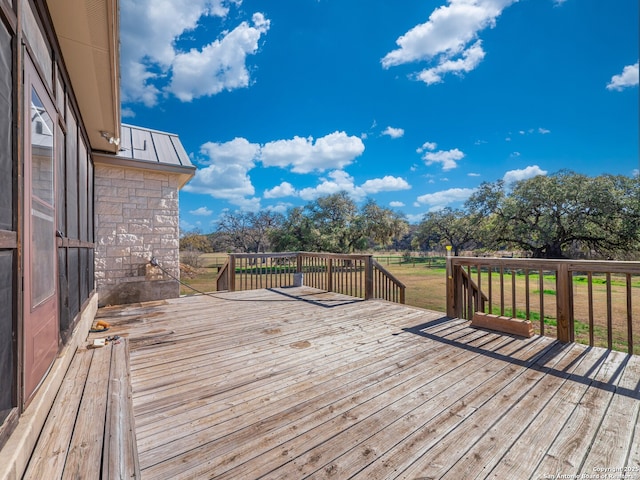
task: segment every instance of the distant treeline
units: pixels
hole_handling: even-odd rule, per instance
[[[516,250],[534,258],[595,258],[635,260],[640,258],[640,176],[605,175],[590,177],[567,170],[547,176],[539,176],[509,184],[502,180],[482,183],[460,209],[447,208],[427,213],[418,225],[410,225],[403,214],[380,206],[370,199],[361,208],[344,192],[318,198],[302,207],[296,207],[283,214],[270,211],[225,213],[212,233],[189,232],[181,237],[181,249],[199,252],[241,252],[302,251],[348,253],[380,250],[444,252],[444,246],[449,245],[456,256],[463,251],[473,251],[478,254],[506,250]]]

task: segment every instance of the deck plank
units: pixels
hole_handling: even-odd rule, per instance
[[[575,384],[569,380],[571,375],[580,376],[590,369],[599,356],[593,355],[586,358],[583,354],[586,349],[582,346],[570,345],[571,350],[557,363],[549,368],[556,371],[557,375],[546,375],[523,397],[514,403],[494,425],[486,431],[483,435],[459,461],[452,463],[452,467],[442,478],[460,478],[460,474],[469,479],[486,478],[493,468],[504,463],[502,458],[509,449],[518,450],[523,447],[528,450],[528,444],[522,441],[521,436],[531,428],[534,421],[546,411],[545,428],[547,438],[554,424],[559,423],[558,412],[547,405],[555,399],[561,397],[560,390],[568,381],[571,389],[580,390],[580,383]],[[510,478],[516,478],[531,470],[525,467],[526,463],[518,463]],[[542,450],[545,443],[545,438],[536,438],[534,444],[537,451]]]
[[[286,451],[289,456],[300,450],[304,451],[304,447],[295,447],[303,440],[317,441],[324,436],[332,436],[332,432],[343,423],[349,423],[358,419],[360,410],[375,411],[376,405],[381,409],[386,403],[385,397],[394,392],[399,396],[403,392],[408,395],[424,382],[424,376],[442,370],[446,370],[465,360],[452,355],[447,349],[442,349],[439,357],[434,351],[427,367],[423,357],[414,362],[395,365],[395,369],[373,378],[359,376],[358,384],[348,383],[337,389],[323,388],[307,401],[299,405],[289,404],[285,410],[277,411],[265,420],[257,421],[249,429],[242,429],[221,439],[229,451],[233,452],[233,457],[210,463],[215,469],[217,475],[239,461],[238,453],[233,451],[239,445],[243,445],[243,458],[255,455],[257,445],[261,452],[276,448],[279,450],[259,459],[260,464],[271,463],[274,458],[277,465],[283,462],[282,451]],[[246,466],[239,470],[227,473],[232,478],[254,477],[261,475],[261,471],[249,471]],[[214,451],[217,455],[221,449],[220,442],[202,446],[200,451]],[[189,475],[203,474],[209,466],[205,465],[204,470],[194,469],[189,471]],[[293,442],[285,442],[293,431],[297,434]],[[243,423],[250,424],[250,419],[241,418]],[[305,393],[303,398],[310,398],[311,394]]]
[[[121,479],[140,478],[140,472],[131,393],[129,361],[128,355],[129,349],[125,338],[112,344],[112,350],[106,411],[102,466],[102,479]]]
[[[584,376],[589,372],[600,357],[601,351],[591,350],[582,345],[572,345],[573,349],[583,352],[574,365],[559,372],[562,384],[550,399],[527,426],[526,430],[511,444],[506,445],[507,450],[493,469],[486,469],[488,477],[496,479],[517,477],[520,472],[532,472],[541,461],[556,436],[564,425],[564,421],[558,421],[569,416],[576,403],[581,399],[590,384],[583,381]]]
[[[39,480],[45,478],[61,478],[74,429],[75,422],[91,363],[93,351],[80,348],[76,353],[70,364],[67,375],[65,376],[44,426],[30,462],[24,475],[25,480]]]
[[[449,362],[444,371],[421,377],[419,387],[409,395],[402,396],[390,391],[394,400],[391,404],[388,398],[380,410],[372,412],[365,404],[358,407],[365,410],[367,417],[355,424],[342,426],[338,429],[339,435],[333,435],[291,462],[270,473],[275,478],[302,478],[315,472],[318,478],[329,477],[347,478],[363,467],[363,459],[374,458],[384,452],[384,445],[395,445],[399,437],[403,438],[415,432],[424,417],[434,416],[445,409],[448,403],[465,395],[484,384],[490,382],[497,373],[505,367],[500,361],[479,353],[465,352],[459,356],[460,362]],[[356,449],[351,457],[344,457],[345,445],[355,445]],[[504,347],[509,340],[503,337],[494,344],[496,349]],[[472,378],[468,378],[468,371],[477,372]]]
[[[585,473],[597,473],[599,468],[617,468],[619,472],[624,472],[625,463],[631,446],[634,428],[638,428],[637,424],[640,413],[640,390],[637,385],[640,378],[640,355],[632,357],[626,357],[627,363],[618,383],[616,393],[613,397],[596,435],[581,471]],[[628,471],[630,477],[640,478],[640,465],[637,465],[637,469]]]
[[[536,336],[526,339],[470,327],[469,322],[443,318],[443,314],[377,300],[365,301],[303,287],[224,293],[100,310],[99,316],[112,324],[111,332],[128,337],[132,398],[141,474],[145,478],[377,478],[536,478],[547,473],[590,473],[594,467],[640,466],[640,437],[639,358]]]
[[[534,476],[540,476],[555,472],[567,475],[578,475],[599,426],[607,414],[607,410],[620,377],[618,369],[622,364],[626,355],[620,352],[609,352],[603,362],[597,366],[597,372],[584,395],[579,401],[569,416],[565,417],[565,423],[544,457],[534,472]]]
[[[101,470],[106,406],[108,382],[110,370],[111,346],[94,349],[92,359],[78,412],[62,478],[67,479],[75,479],[80,478],[84,479],[99,478]]]

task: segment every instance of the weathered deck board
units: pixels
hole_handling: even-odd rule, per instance
[[[107,409],[126,411],[129,374],[135,424],[109,414],[105,430],[135,428],[135,437],[105,440],[102,478],[127,476],[121,468],[132,448],[137,447],[141,477],[148,478],[415,478],[538,478],[544,475],[594,473],[594,468],[640,467],[640,357],[537,337],[526,339],[469,327],[469,322],[444,318],[442,314],[376,300],[364,301],[302,287],[215,294],[100,310],[99,316],[111,323],[110,333],[127,337],[131,357],[111,360],[111,392],[120,398]],[[67,450],[72,453],[71,435],[93,436],[88,423],[80,414],[74,434],[66,422],[43,432],[50,468],[54,478],[60,478],[57,431],[67,431]],[[79,373],[66,380],[71,409],[83,408],[74,384],[86,382]],[[99,402],[99,393],[91,394],[91,383],[105,373],[89,372],[86,393]],[[71,454],[66,474],[83,471]],[[57,419],[73,416],[60,409]]]
[[[75,354],[69,368],[69,372],[64,379],[57,396],[60,401],[55,401],[48,416],[39,440],[32,455],[37,461],[31,461],[24,475],[24,479],[61,478],[64,468],[67,454],[75,423],[75,419],[78,411],[92,358],[93,351],[82,350]]]
[[[140,478],[140,472],[133,414],[132,396],[131,391],[129,349],[125,338],[112,349],[106,411],[102,463],[102,479],[123,479]]]
[[[73,358],[46,421],[23,478],[35,480],[69,478],[87,479],[140,478],[129,378],[128,343],[123,339],[96,349],[79,348]]]

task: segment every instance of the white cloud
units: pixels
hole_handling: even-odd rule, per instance
[[[546,175],[548,171],[542,170],[538,165],[532,165],[534,166],[529,166],[523,169],[512,170],[505,173],[503,180],[508,184],[518,181],[528,179],[540,175]]]
[[[290,166],[292,171],[298,173],[308,173],[314,171],[323,171],[333,169],[340,169],[352,163],[354,159],[364,152],[365,147],[361,139],[356,136],[349,136],[344,132],[337,131],[315,140],[311,137],[305,138],[296,136],[290,140],[279,140],[267,143],[262,147],[261,160],[264,166],[274,166],[285,168]]]
[[[405,130],[401,128],[396,128],[389,126],[381,133],[395,139],[404,136]]]
[[[545,128],[540,127],[539,129],[538,127],[538,133],[542,134],[544,134],[542,135],[551,133],[551,131]]]
[[[305,188],[299,191],[299,195],[303,200],[310,201],[314,200],[319,197],[333,194],[345,191],[356,200],[362,200],[366,195],[362,188],[355,186],[353,177],[341,170],[334,170],[328,174],[328,178],[322,178],[321,182],[318,186]]]
[[[204,206],[198,208],[194,210],[189,211],[190,214],[198,216],[209,216],[213,213],[208,207]]]
[[[558,7],[565,3],[568,0],[553,0],[554,4],[554,7]]]
[[[389,203],[390,207],[396,208],[400,208],[405,206],[405,204],[403,202],[399,201],[392,201]]]
[[[476,68],[485,56],[481,41],[478,37],[480,32],[487,28],[493,28],[502,11],[517,0],[449,0],[449,4],[435,9],[431,14],[427,22],[417,25],[395,41],[399,48],[388,53],[381,61],[384,68],[415,62],[428,62],[434,65],[418,73],[416,77],[428,84],[442,82],[442,76],[448,73],[461,73],[470,71]]]
[[[270,23],[261,13],[255,13],[252,20],[253,26],[247,22],[243,22],[221,39],[215,41],[199,50],[192,49],[188,52],[177,54],[173,62],[173,75],[168,90],[181,100],[187,102],[202,96],[212,96],[224,90],[231,90],[249,86],[249,73],[245,64],[247,55],[254,54],[258,51],[258,42],[262,34],[268,31]]]
[[[224,143],[212,142],[208,142],[202,145],[201,149],[201,153],[206,154],[208,158],[204,161],[208,164],[213,164],[226,165],[232,163],[245,167],[247,169],[252,169],[259,154],[260,150],[260,145],[252,143],[241,137],[237,137],[232,140]]]
[[[136,115],[134,111],[132,109],[128,108],[122,108],[121,113],[122,118],[134,118]]]
[[[372,179],[365,181],[362,188],[366,194],[374,194],[383,191],[394,191],[411,189],[411,187],[405,179],[398,177],[386,176],[382,178]]]
[[[467,176],[474,177],[480,177],[481,175],[481,174],[473,172],[471,172],[467,174]]]
[[[430,207],[435,210],[440,209],[450,204],[466,201],[475,191],[475,189],[465,188],[452,188],[442,191],[423,195],[418,197],[417,200],[418,204],[431,206]]]
[[[282,182],[280,185],[276,186],[271,189],[265,191],[263,195],[265,199],[278,198],[290,196],[296,196],[297,194],[296,190],[293,185],[288,182]]]
[[[211,95],[222,89],[230,89],[246,85],[247,74],[244,64],[247,55],[255,53],[258,47],[254,45],[258,38],[269,29],[269,24],[262,14],[253,14],[253,27],[244,22],[208,46],[182,53],[176,49],[176,43],[181,37],[197,28],[204,16],[227,18],[231,5],[241,5],[241,0],[123,0],[120,4],[121,74],[122,102],[141,102],[148,106],[155,105],[159,96],[165,91],[177,94],[182,99],[189,99],[203,95]],[[189,68],[197,70],[191,79],[186,79],[186,72]],[[213,70],[216,66],[228,70],[223,73]],[[171,85],[165,90],[167,84]]]
[[[249,142],[243,138],[237,138],[227,143],[206,142],[201,148],[200,153],[207,156],[203,161],[206,167],[198,169],[195,176],[183,189],[188,192],[206,194],[218,199],[224,199],[243,208],[251,209],[256,204],[255,200],[245,198],[254,195],[255,191],[248,173],[255,165],[255,159],[259,152],[260,146]]]
[[[442,171],[448,171],[457,167],[457,161],[461,160],[466,155],[457,148],[446,151],[442,150],[435,152],[428,152],[422,157],[425,161],[426,165],[431,165],[434,163],[442,163]]]
[[[417,153],[421,153],[427,150],[431,151],[436,149],[438,145],[434,142],[425,142],[422,146],[417,149],[416,150]]]
[[[278,204],[271,206],[267,206],[266,209],[277,213],[281,213],[283,214],[287,212],[293,205],[289,203],[278,203]]]
[[[469,72],[475,69],[485,57],[485,53],[482,47],[482,42],[479,40],[466,50],[462,52],[461,57],[455,60],[450,60],[442,61],[436,66],[419,72],[415,77],[429,85],[443,82],[443,75],[449,73],[454,73],[459,74]]]
[[[625,66],[621,74],[612,76],[610,83],[605,87],[609,90],[622,91],[624,88],[636,86],[639,84],[639,61],[634,64]]]
[[[342,170],[334,170],[328,174],[327,178],[321,178],[319,184],[315,187],[309,187],[302,189],[298,192],[298,196],[304,200],[311,201],[319,197],[345,191],[356,201],[362,200],[368,195],[375,194],[384,191],[394,191],[405,190],[411,188],[409,184],[403,179],[399,177],[387,176],[381,178],[371,179],[366,181],[360,186],[356,185],[352,176]]]
[[[424,217],[424,213],[419,213],[421,214],[407,214],[406,217],[407,221],[412,224],[420,223],[423,219]],[[420,207],[420,205],[418,204],[414,204],[415,207]]]

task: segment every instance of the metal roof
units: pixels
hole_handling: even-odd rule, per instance
[[[181,175],[181,188],[195,173],[195,168],[176,134],[169,133],[131,125],[121,124],[119,150],[116,155],[102,154],[94,151],[94,159],[108,164],[164,171],[177,173]]]
[[[159,164],[178,166],[194,167],[190,160],[177,135],[173,134],[130,125],[122,124],[120,138],[120,149],[116,156],[138,161],[151,162]]]

